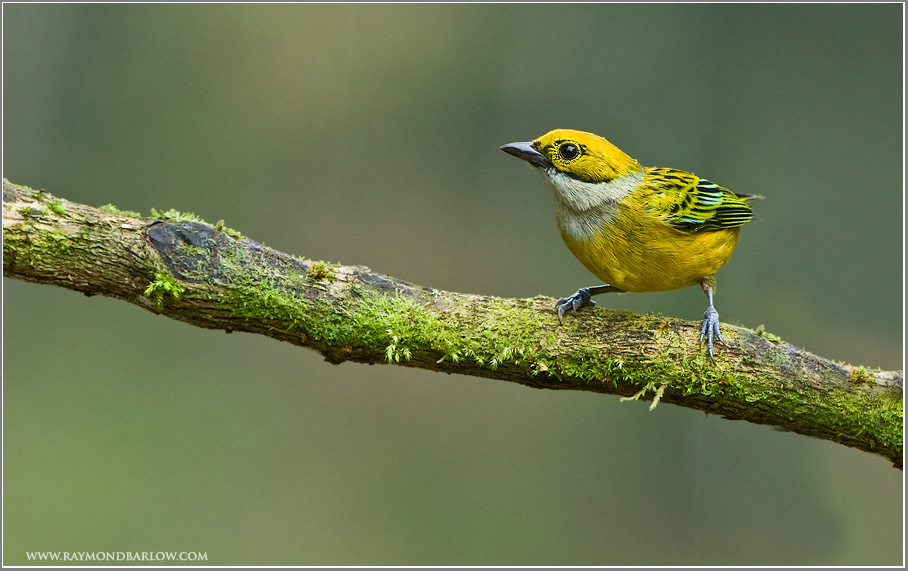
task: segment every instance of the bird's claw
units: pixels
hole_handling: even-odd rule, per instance
[[[706,339],[709,355],[712,361],[715,361],[713,349],[713,341],[714,337],[725,345],[725,341],[721,334],[719,325],[718,312],[710,305],[704,314],[702,324],[699,340],[701,344]]]
[[[576,311],[582,307],[596,305],[596,302],[591,299],[592,294],[588,288],[581,288],[574,294],[566,298],[559,298],[556,305],[559,323],[561,323],[564,313],[569,310]]]

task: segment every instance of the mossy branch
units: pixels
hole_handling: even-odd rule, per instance
[[[771,335],[722,324],[728,346],[721,346],[714,365],[698,345],[698,323],[666,317],[590,308],[558,325],[551,298],[509,299],[447,292],[418,286],[359,267],[335,265],[294,257],[259,244],[220,224],[212,226],[191,215],[168,211],[146,218],[108,206],[99,209],[74,203],[3,180],[3,264],[4,276],[117,298],[199,327],[256,333],[316,350],[331,362],[389,363],[514,382],[536,388],[582,390],[679,405],[827,439],[881,455],[902,468],[903,372],[883,371],[834,363],[788,344]]]

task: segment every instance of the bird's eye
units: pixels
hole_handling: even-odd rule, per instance
[[[561,158],[567,161],[573,160],[579,156],[580,151],[577,145],[571,143],[567,143],[562,145],[559,149],[559,154]]]

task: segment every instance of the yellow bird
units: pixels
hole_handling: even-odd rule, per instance
[[[707,296],[708,306],[702,321],[700,341],[706,339],[709,355],[713,358],[713,337],[723,342],[713,301],[716,285],[715,272],[730,259],[739,237],[740,227],[754,217],[748,201],[756,196],[736,193],[690,173],[668,168],[646,168],[605,139],[595,134],[558,128],[530,142],[517,142],[502,146],[501,150],[524,160],[543,172],[551,185],[555,199],[556,221],[563,240],[571,251],[592,273],[607,284],[580,289],[570,297],[559,299],[556,305],[559,322],[566,311],[596,304],[590,296],[608,292],[645,292],[673,290],[699,284]]]

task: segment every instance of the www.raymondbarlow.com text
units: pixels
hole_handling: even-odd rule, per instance
[[[27,560],[38,562],[126,562],[164,562],[168,561],[181,562],[193,562],[208,561],[207,552],[26,552]]]

